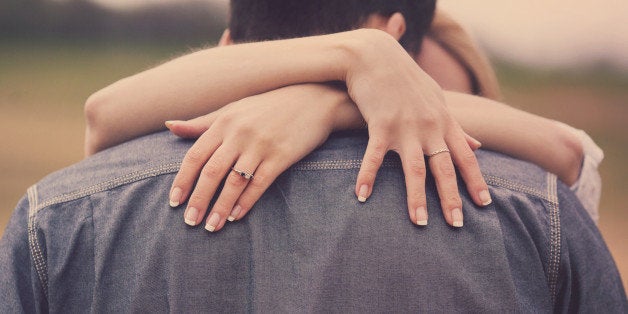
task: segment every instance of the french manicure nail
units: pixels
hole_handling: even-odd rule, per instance
[[[490,194],[488,190],[484,190],[479,193],[480,200],[482,201],[483,206],[486,206],[492,203],[491,195]]]
[[[428,223],[427,211],[426,211],[425,207],[420,207],[416,209],[416,211],[417,225],[422,226],[426,226]]]
[[[175,124],[174,121],[165,121],[165,126],[169,129]]]
[[[195,226],[197,223],[198,215],[198,211],[196,208],[192,207],[191,207],[186,210],[184,219],[186,224],[190,225],[191,226]]]
[[[358,195],[358,201],[362,203],[366,202],[367,198],[368,188],[369,187],[365,184],[360,187]]]
[[[451,213],[452,214],[453,226],[458,228],[463,227],[463,218],[461,209],[457,208],[455,209],[453,209]]]
[[[179,206],[182,193],[182,191],[179,187],[175,187],[172,191],[170,196],[169,205],[174,208],[175,207]]]
[[[220,216],[216,213],[212,213],[207,221],[205,228],[206,230],[210,232],[214,232],[220,221]]]
[[[236,221],[235,220],[238,216],[241,210],[241,206],[240,205],[236,205],[232,210],[229,217],[226,219],[230,222]]]

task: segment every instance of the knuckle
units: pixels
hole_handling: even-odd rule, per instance
[[[472,150],[468,149],[464,149],[462,153],[459,154],[459,158],[462,165],[467,166],[473,166],[477,164],[477,162],[476,157]]]
[[[423,206],[424,207],[426,206],[425,201],[416,195],[415,196],[408,199],[408,209],[410,210],[414,210],[419,207]]]
[[[235,173],[232,171],[229,175],[225,183],[225,188],[228,189],[235,189],[240,190],[244,188],[247,184],[247,180],[239,175]]]
[[[388,144],[384,137],[373,137],[370,141],[369,145],[370,144],[372,144],[372,151],[374,156],[378,156],[382,158],[383,158],[383,156],[387,150]]]
[[[266,139],[264,135],[259,133],[259,131],[256,127],[256,126],[241,121],[237,123],[237,130],[238,131],[234,132],[240,136],[248,138],[255,137],[256,142],[257,141],[265,141]]]
[[[276,143],[273,137],[266,134],[259,134],[256,138],[256,140],[259,146],[274,151],[279,151],[281,147],[276,147]]]
[[[443,177],[444,179],[451,180],[455,180],[456,176],[456,173],[454,168],[452,164],[448,162],[442,162],[437,165],[439,176]]]
[[[376,177],[376,172],[366,171],[361,171],[359,174],[358,182],[369,183],[371,183],[375,181]]]
[[[238,200],[237,203],[241,208],[241,212],[240,217],[241,217],[245,216],[252,207],[259,197],[255,196],[257,195],[253,193],[250,192],[252,191],[246,190]]]
[[[427,128],[430,129],[434,128],[438,126],[440,121],[438,114],[435,112],[426,112],[420,116],[420,123],[423,128]]]
[[[212,159],[208,161],[201,171],[201,175],[206,178],[209,179],[215,179],[219,177],[221,173],[220,167],[218,162],[217,161]]]
[[[220,217],[225,218],[230,214],[230,212],[229,205],[223,200],[218,200],[214,205],[211,211],[212,213],[216,213],[220,215]]]
[[[206,196],[198,191],[195,191],[190,197],[189,201],[189,205],[197,208],[197,209],[202,211],[206,209],[207,203],[208,202]]]
[[[264,190],[268,184],[268,178],[269,177],[264,174],[255,174],[254,178],[253,179],[250,183],[250,187],[254,189],[255,190]]]
[[[410,172],[414,175],[421,177],[425,177],[427,172],[425,164],[420,160],[417,159],[409,161],[408,165]]]
[[[444,208],[451,209],[459,207],[462,205],[462,201],[457,193],[453,193],[449,195],[448,195],[441,199]]]
[[[382,162],[384,158],[387,151],[387,147],[386,143],[381,140],[374,140],[375,142],[373,148],[369,153],[364,156],[364,165],[370,169],[378,167]]]
[[[225,111],[217,117],[216,116],[215,123],[217,125],[222,126],[230,124],[234,119],[233,118],[231,112],[227,111]]]
[[[364,162],[365,162],[365,166],[367,166],[370,171],[375,171],[374,167],[375,168],[382,163],[383,159],[384,158],[382,154],[377,153],[373,153],[366,156]]]
[[[205,159],[205,155],[203,153],[199,145],[193,145],[188,151],[185,156],[184,159],[184,163],[188,164],[197,165],[201,164]]]

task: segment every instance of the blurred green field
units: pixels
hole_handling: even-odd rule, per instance
[[[144,43],[76,42],[41,41],[35,42],[14,41],[0,43],[0,132],[4,134],[0,147],[0,233],[4,230],[11,212],[27,188],[48,173],[82,159],[83,129],[82,107],[86,98],[96,90],[118,79],[132,74],[190,50],[190,47]],[[623,274],[624,284],[628,286],[628,228],[623,227],[628,221],[626,209],[628,202],[628,167],[624,166],[628,159],[628,74],[605,68],[576,71],[551,71],[526,68],[498,62],[498,73],[504,88],[504,102],[528,111],[562,121],[587,131],[605,151],[606,157],[601,169],[604,185],[601,208],[600,228]]]

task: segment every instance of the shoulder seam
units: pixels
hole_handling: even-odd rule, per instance
[[[140,171],[133,172],[122,176],[74,191],[65,194],[59,195],[37,205],[30,214],[34,215],[42,209],[53,205],[74,200],[113,188],[139,181],[144,179],[161,175],[178,171],[182,162],[176,162],[162,165]]]
[[[558,202],[557,187],[557,177],[549,172],[547,178],[547,196],[551,201],[549,202],[550,210],[550,245],[548,267],[548,282],[552,304],[555,304],[557,295],[557,291],[561,253],[561,237],[560,214],[560,210]]]
[[[300,171],[331,170],[338,170],[359,169],[363,160],[359,159],[351,159],[349,160],[310,161],[302,161],[291,167],[291,170]],[[544,192],[524,185],[516,182],[491,175],[483,175],[487,183],[494,186],[499,186],[540,198],[551,203],[557,203],[557,199],[548,196],[548,194]],[[387,168],[396,167],[401,167],[401,163],[397,160],[387,160],[385,159],[381,166]]]
[[[487,184],[495,186],[499,186],[507,188],[512,190],[531,195],[549,202],[551,203],[555,203],[558,201],[548,196],[548,194],[543,192],[527,186],[513,181],[490,175],[484,175]]]
[[[28,231],[28,239],[33,265],[37,273],[44,295],[48,298],[48,287],[47,266],[46,261],[43,255],[41,245],[37,236],[36,223],[36,215],[38,204],[38,197],[37,186],[35,185],[27,190],[29,204]]]
[[[291,170],[303,171],[324,170],[338,170],[359,169],[361,165],[362,161],[361,159],[349,159],[347,160],[339,160],[317,161],[301,161],[294,165]],[[401,162],[394,160],[389,160],[385,159],[382,164],[382,167],[394,167],[401,166]]]

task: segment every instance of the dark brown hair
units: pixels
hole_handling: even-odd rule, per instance
[[[430,25],[434,15],[436,0],[231,0],[229,28],[234,42],[248,42],[292,38],[340,32],[359,28],[364,24],[370,15],[377,14],[388,17],[397,12],[402,13],[406,21],[406,31],[400,41],[406,50],[412,53],[416,53],[420,50],[421,42]]]

